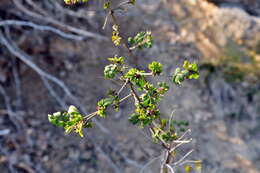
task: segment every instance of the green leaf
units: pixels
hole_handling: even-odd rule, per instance
[[[109,9],[111,4],[111,1],[109,0],[109,1],[104,3],[103,6],[104,9]]]
[[[149,64],[148,68],[151,70],[154,75],[159,75],[162,71],[162,64],[158,62],[154,61],[150,64]]]
[[[134,37],[130,37],[129,36],[128,41],[132,49],[139,48],[139,49],[146,48],[151,48],[153,44],[153,38],[150,31],[145,31],[147,32],[142,32],[136,33],[138,34]]]
[[[113,28],[112,37],[111,38],[113,43],[117,46],[120,46],[122,38],[120,35],[119,30],[119,26],[117,25],[113,25],[112,30]]]
[[[106,117],[106,111],[107,107],[111,105],[113,103],[114,99],[113,97],[111,98],[109,98],[101,99],[97,104],[98,113],[96,113],[102,117]]]
[[[80,135],[82,137],[84,137],[83,130],[84,123],[85,122],[82,121],[78,122],[75,126],[75,130],[74,131]]]
[[[104,70],[104,74],[105,78],[111,79],[114,78],[119,71],[117,65],[115,64],[109,64],[111,65],[107,65]]]
[[[69,5],[74,4],[81,2],[85,3],[89,1],[87,0],[64,0],[65,4]]]
[[[166,93],[169,89],[169,85],[165,82],[159,82],[158,84],[159,88],[157,90],[159,94],[163,94]]]
[[[132,82],[137,86],[141,88],[142,89],[143,89],[146,83],[147,83],[145,79],[143,73],[142,75],[143,71],[140,71],[135,68],[131,68],[124,76],[125,78],[130,80]]]
[[[197,79],[199,78],[199,74],[198,69],[196,63],[192,63],[192,64],[187,61],[184,61],[183,66],[184,70],[179,69],[181,68],[176,68],[176,69],[173,75],[172,80],[175,84],[179,85],[186,79]]]
[[[82,116],[76,107],[71,105],[68,110],[67,112],[58,112],[51,114],[53,115],[49,114],[48,117],[49,121],[53,124],[57,126],[59,126],[63,127],[66,133],[69,133],[73,131],[77,133],[81,136],[83,136],[83,134],[82,129],[84,124],[83,119],[83,114]]]
[[[197,72],[192,73],[194,74],[190,74],[188,78],[191,79],[198,79],[199,77],[199,73]]]
[[[112,57],[114,58],[108,58],[109,61],[116,64],[124,64],[124,58],[123,57],[119,57],[119,58],[116,56]]]
[[[187,173],[190,173],[192,169],[193,168],[189,165],[185,165],[184,168]]]
[[[135,125],[139,123],[140,121],[138,117],[140,116],[137,114],[132,114],[129,118],[128,120],[133,124]]]
[[[188,69],[190,64],[188,61],[184,61],[183,66],[184,69]]]

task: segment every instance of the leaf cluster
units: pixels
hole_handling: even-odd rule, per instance
[[[69,5],[78,3],[82,2],[80,3],[85,3],[89,1],[87,0],[64,0],[65,4]]]
[[[153,38],[151,32],[152,31],[144,31],[146,32],[141,32],[137,33],[137,35],[133,37],[129,37],[128,40],[128,42],[130,46],[132,49],[137,48],[141,49],[146,48],[151,48],[153,45]]]
[[[117,25],[113,25],[112,29],[113,29],[112,35],[111,39],[113,43],[117,46],[120,46],[121,44],[122,37],[120,35],[119,30],[119,26]]]
[[[85,123],[84,124],[83,117],[75,106],[70,106],[68,110],[69,111],[59,112],[58,112],[51,114],[48,115],[49,122],[57,126],[63,127],[64,128],[66,133],[69,133],[73,131],[77,133],[82,137],[83,137],[83,133],[82,129],[84,128],[88,128],[92,127],[92,126],[91,122]]]
[[[184,61],[183,65],[183,69],[179,68],[176,68],[175,73],[173,75],[172,80],[175,84],[179,85],[186,79],[197,79],[199,78],[199,74],[197,64],[195,63],[191,63],[187,61]]]

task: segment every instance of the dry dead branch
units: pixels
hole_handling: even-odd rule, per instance
[[[54,90],[51,86],[49,82],[50,81],[52,82],[61,88],[64,92],[75,104],[79,106],[83,113],[87,114],[87,112],[85,108],[79,101],[71,92],[68,87],[64,84],[64,82],[57,78],[42,70],[42,69],[30,60],[34,59],[28,55],[19,48],[17,46],[13,41],[9,40],[8,39],[1,31],[0,34],[0,41],[9,51],[13,55],[18,58],[24,63],[34,70],[35,72],[39,74],[43,81],[46,87],[50,92],[50,93],[58,102],[62,107],[66,107],[66,104]],[[94,140],[91,140],[91,141],[99,152],[103,154],[111,167],[116,171],[114,172],[120,173],[120,170],[117,165],[116,165],[108,154],[106,154],[100,146],[96,144]],[[11,116],[14,112],[11,110],[8,96],[4,92],[3,88],[0,87],[0,91],[6,98],[6,103],[8,107],[9,113]],[[108,134],[110,133],[108,129],[104,127],[101,123],[96,120],[93,120],[96,124],[104,133]],[[90,139],[92,139],[91,136]]]
[[[35,12],[25,7],[21,1],[19,0],[13,0],[13,1],[17,8],[27,15],[38,20],[54,25],[70,32],[75,33],[82,36],[87,37],[94,38],[100,40],[107,40],[107,38],[99,34],[88,31],[78,28],[71,26],[57,20],[49,15],[45,16]],[[41,7],[37,6],[37,10],[44,11]]]

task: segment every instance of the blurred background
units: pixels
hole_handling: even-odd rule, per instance
[[[125,57],[130,65],[134,62],[127,57],[126,49],[115,47],[111,42],[111,23],[109,19],[105,30],[101,30],[107,13],[102,9],[104,0],[89,0],[90,3],[66,6],[62,0],[0,0],[0,173],[119,173],[158,172],[160,161],[161,148],[150,140],[145,132],[129,123],[127,118],[133,107],[130,102],[123,104],[117,113],[111,112],[106,119],[97,119],[94,129],[86,131],[87,136],[83,139],[76,135],[65,135],[63,129],[55,127],[48,122],[47,114],[66,109],[71,104],[76,105],[85,113],[94,112],[97,101],[106,96],[107,89],[120,87],[114,83],[103,79],[103,68],[108,63],[107,58],[117,54]],[[196,149],[190,158],[202,159],[204,173],[260,173],[260,167],[260,0],[137,0],[137,4],[124,13],[116,13],[122,27],[124,37],[132,36],[141,31],[151,30],[154,37],[154,46],[150,49],[134,52],[139,58],[139,66],[144,68],[155,59],[164,65],[164,70],[170,74],[186,60],[198,62],[201,75],[200,80],[187,82],[181,87],[172,86],[161,106],[163,116],[169,116],[174,110],[174,118],[190,121],[193,143],[179,151],[184,153],[191,148]],[[120,0],[113,0],[113,5],[118,4]]]

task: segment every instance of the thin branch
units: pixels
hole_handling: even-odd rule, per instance
[[[187,140],[174,140],[173,143],[190,143],[192,140],[192,138],[191,138]]]
[[[105,26],[106,27],[109,16],[109,13],[108,13],[105,18],[104,23],[102,27],[103,30],[105,30]]]
[[[40,13],[43,15],[46,15],[44,16],[50,15],[46,12],[48,11],[46,11],[41,8],[31,0],[25,0],[26,2]]]
[[[87,122],[91,119],[97,115],[98,111],[94,111],[96,112],[93,112],[85,116],[84,117],[84,121]]]
[[[171,147],[170,153],[171,153],[179,147],[184,144],[190,143],[192,140],[192,138],[191,138],[188,140],[180,140],[184,138],[187,133],[191,133],[191,131],[189,128],[187,131],[183,133],[181,137],[180,137],[176,140],[175,140],[171,143],[177,143],[177,145],[172,148]]]
[[[170,154],[168,149],[166,149],[162,152],[164,152],[164,157],[162,159],[160,173],[168,173],[168,169],[166,165],[169,164],[171,154],[170,156]]]
[[[135,99],[136,102],[138,103],[142,102],[141,101],[133,86],[133,85],[130,81],[128,84],[130,88],[132,94]]]
[[[121,101],[119,101],[120,103],[132,96],[132,94],[130,94],[126,96],[119,100]]]
[[[165,165],[169,168],[169,170],[172,172],[170,173],[174,173],[174,171],[172,167],[168,164]]]
[[[161,157],[163,156],[161,155],[158,156],[152,159],[144,165],[140,171],[138,172],[141,173],[148,167],[148,166]]]
[[[16,59],[13,56],[12,59],[12,71],[14,78],[15,87],[16,91],[16,101],[17,99],[16,106],[19,108],[23,107],[22,106],[22,98],[21,83],[19,73],[17,67]]]
[[[18,131],[19,132],[21,128],[20,120],[18,118],[14,112],[11,105],[11,100],[9,96],[7,95],[6,91],[2,85],[0,85],[0,94],[3,96],[4,100],[8,115],[10,119],[14,124]]]
[[[186,130],[184,133],[183,133],[181,137],[180,137],[175,141],[180,141],[187,133],[191,133],[191,129]]]
[[[117,93],[119,95],[128,83],[129,82],[128,78],[122,86]]]
[[[91,32],[81,29],[71,26],[68,25],[57,20],[53,18],[48,15],[49,16],[44,16],[34,12],[26,8],[20,1],[21,0],[13,0],[14,3],[17,7],[19,9],[27,15],[33,17],[33,18],[41,20],[45,22],[50,23],[52,24],[60,27],[71,32],[78,34],[85,37],[95,38],[101,40],[107,40],[107,38],[99,34]],[[38,8],[40,8],[39,6]]]
[[[70,39],[80,41],[84,40],[84,38],[85,37],[72,34],[66,33],[56,28],[49,26],[39,25],[32,22],[27,21],[13,20],[4,20],[0,21],[0,26],[6,26],[10,25],[19,26],[24,26],[31,27],[38,30],[43,31],[49,31],[54,33],[58,35],[67,39]]]
[[[167,146],[167,142],[166,144],[163,139],[162,140],[159,136],[155,137],[161,142],[163,147],[167,150],[169,149],[168,144]],[[149,127],[149,128],[152,134],[155,134],[155,132],[152,126]]]
[[[194,164],[198,163],[202,163],[201,162],[200,160],[186,160],[179,164],[180,166],[188,163],[196,163]]]
[[[172,110],[168,124],[168,127],[170,130],[171,124],[175,110],[173,108],[173,112]]]
[[[194,150],[193,149],[191,150],[187,153],[180,159],[176,162],[172,164],[174,165],[175,165],[175,166],[179,164],[193,152]]]
[[[170,149],[170,153],[172,153],[174,151],[179,147],[185,143],[180,143]]]
[[[129,56],[133,58],[135,66],[138,66],[138,60],[137,56],[134,55],[132,51],[129,47],[127,43],[127,41],[125,41],[125,40],[121,35],[120,30],[120,26],[118,29],[119,34],[122,39],[122,42],[125,48],[127,49]],[[119,26],[119,23],[118,23],[116,18],[114,14],[114,10],[110,10],[109,12],[109,16],[110,15],[112,19],[114,24],[118,26]]]
[[[63,89],[63,90],[70,99],[80,107],[84,114],[86,114],[86,109],[80,103],[63,82],[57,78],[47,73],[41,69],[29,59],[33,59],[28,55],[26,54],[21,50],[13,43],[7,40],[6,38],[0,30],[0,41],[9,51],[23,62],[26,64],[39,74],[42,78],[47,79],[53,82]],[[120,172],[118,168],[113,162],[109,155],[108,155],[97,145],[95,145],[98,151],[99,151],[104,155],[108,162],[114,170],[118,173],[120,173]],[[93,122],[106,134],[110,134],[110,131],[101,124],[101,123],[94,119]],[[12,112],[13,112],[10,108],[9,104],[7,104],[8,106],[8,110],[12,116]],[[1,91],[1,86],[0,88],[0,93]],[[94,141],[91,142],[94,143]]]
[[[29,59],[33,59],[28,55],[26,54],[20,49],[12,42],[10,40],[8,41],[5,36],[4,36],[2,32],[0,32],[0,41],[1,41],[3,45],[5,45],[8,50],[14,55],[27,65],[30,67],[42,77],[47,79],[55,83],[64,90],[65,93],[72,99],[77,103],[79,102],[77,101],[76,100],[76,99],[70,91],[68,87],[64,84],[64,82],[57,78],[51,75],[44,71],[40,68],[34,63]]]
[[[46,78],[42,77],[41,78],[45,86],[49,91],[50,93],[53,97],[59,104],[62,108],[66,108],[67,106],[67,105],[63,99],[61,99],[59,95],[57,93],[51,86],[49,82]]]
[[[8,110],[4,109],[0,109],[0,115],[8,115]],[[24,115],[26,113],[23,111],[17,111],[12,113],[16,116],[20,115]]]
[[[126,5],[130,4],[130,1],[128,0],[126,1],[124,1],[120,3],[114,8],[111,10],[115,10],[113,11],[120,9],[122,9],[124,5]]]
[[[146,73],[140,72],[138,72],[136,73],[141,75],[148,76],[153,76],[153,73],[152,72]]]
[[[85,116],[84,117],[84,121],[87,122],[96,116],[97,114],[98,116],[97,112],[98,114],[98,111],[91,113]],[[128,95],[119,100],[119,104],[126,100],[127,99],[133,95],[131,94]]]

